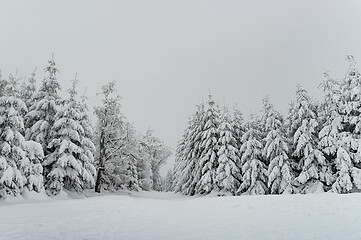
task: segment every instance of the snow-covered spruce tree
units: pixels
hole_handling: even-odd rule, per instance
[[[119,177],[122,181],[121,188],[125,189],[138,191],[144,187],[144,190],[150,190],[146,184],[142,184],[150,180],[149,178],[143,179],[144,175],[140,174],[145,172],[141,171],[140,170],[138,163],[142,162],[142,155],[139,151],[139,137],[136,133],[134,126],[126,121],[124,131],[126,132],[123,145],[120,155],[121,161],[119,161],[118,169],[119,171]]]
[[[335,161],[337,171],[336,176],[336,180],[332,187],[333,191],[340,193],[347,193],[357,189],[361,190],[361,146],[360,142],[361,126],[361,75],[359,71],[355,68],[355,63],[352,56],[347,57],[350,63],[350,66],[344,79],[340,84],[340,95],[338,113],[340,114],[340,118],[336,118],[334,125],[340,131],[339,136],[337,153]]]
[[[196,193],[195,187],[201,176],[201,170],[199,166],[199,161],[202,150],[201,146],[202,134],[202,130],[205,124],[202,120],[205,113],[205,107],[203,103],[199,104],[201,105],[197,105],[197,110],[189,120],[188,125],[179,144],[178,145],[176,153],[176,160],[174,170],[173,183],[173,187],[172,187],[175,192],[180,192],[187,195],[193,195]]]
[[[4,96],[5,94],[5,90],[6,82],[7,82],[4,78],[3,80],[2,74],[0,69],[0,97]]]
[[[8,82],[4,88],[3,94],[0,98],[0,176],[0,197],[6,197],[7,195],[16,196],[21,193],[26,179],[19,169],[20,163],[27,157],[23,147],[25,140],[22,134],[24,127],[22,115],[27,111],[25,103],[18,98],[18,94],[15,90],[17,83],[16,79],[11,76]]]
[[[317,121],[318,119],[316,111],[316,106],[315,104],[308,95],[306,90],[299,85],[298,84],[296,92],[296,100],[291,110],[288,119],[291,123],[289,131],[293,140],[291,145],[292,155],[296,164],[294,165],[297,176],[295,179],[295,185],[301,193],[307,193],[312,192],[323,189],[323,184],[321,181],[322,170],[326,165],[325,159],[322,153],[318,148],[318,138],[319,126]]]
[[[22,173],[25,177],[26,181],[23,186],[29,191],[35,191],[39,193],[43,191],[44,187],[42,161],[43,163],[44,155],[43,150],[41,144],[33,141],[24,141],[24,149],[26,152],[26,156],[20,164],[20,169]]]
[[[218,145],[219,133],[219,109],[211,95],[210,94],[207,104],[206,110],[202,116],[202,120],[201,120],[204,124],[204,126],[200,133],[201,135],[200,147],[201,149],[199,161],[199,165],[195,168],[196,174],[194,180],[196,182],[195,193],[198,194],[208,194],[214,190],[218,192],[218,188],[215,181],[216,177],[217,169],[219,164],[217,155],[219,147]]]
[[[61,105],[61,101],[60,97],[58,93],[61,87],[57,80],[56,75],[58,71],[55,64],[54,59],[48,61],[49,65],[45,69],[45,71],[48,76],[44,78],[40,87],[39,91],[33,94],[32,100],[32,104],[29,111],[25,117],[26,135],[25,136],[27,140],[31,140],[37,142],[41,144],[44,151],[44,156],[46,157],[55,150],[48,147],[49,143],[53,140],[53,134],[52,129],[55,122],[55,116],[57,112]],[[52,170],[44,167],[44,175],[46,180],[46,175]]]
[[[24,132],[24,126],[23,117],[27,111],[27,108],[25,104],[20,98],[18,79],[11,75],[4,88],[4,95],[0,99],[0,183],[0,198],[9,195],[16,196],[20,194],[25,186],[30,190],[41,191],[43,185],[42,176],[42,168],[38,161],[42,159],[42,148],[34,143],[25,141],[23,134]]]
[[[239,167],[240,165],[239,150],[237,147],[237,141],[234,135],[234,127],[230,116],[227,108],[224,107],[221,118],[219,126],[219,138],[218,143],[219,147],[218,154],[218,160],[219,164],[216,173],[215,181],[221,193],[224,194],[230,193],[234,196],[240,186],[241,180],[241,171]]]
[[[339,82],[329,77],[329,75],[325,72],[325,80],[321,83],[319,87],[323,90],[325,94],[324,99],[319,108],[319,118],[318,123],[322,126],[319,135],[319,148],[323,153],[326,163],[320,173],[320,178],[323,183],[326,190],[329,190],[333,184],[335,180],[334,174],[335,170],[335,160],[337,156],[338,142],[339,136],[339,132],[342,128],[341,123],[341,116],[338,111],[340,94],[339,89]]]
[[[242,157],[242,155],[240,150],[243,143],[242,140],[242,138],[246,131],[245,124],[242,113],[238,108],[236,105],[233,110],[233,116],[232,120],[233,130],[233,134],[236,140],[237,147],[238,151],[237,150],[238,158],[241,159]],[[239,164],[239,168],[241,169],[241,167]]]
[[[264,129],[267,135],[264,140],[263,156],[269,164],[268,167],[268,188],[270,193],[272,194],[293,193],[293,189],[292,185],[293,179],[293,174],[288,156],[288,147],[286,139],[286,135],[283,123],[283,119],[280,113],[275,110],[273,106],[267,97],[263,101],[263,117],[265,125]]]
[[[169,192],[173,190],[172,188],[173,182],[173,175],[174,177],[173,169],[169,170],[168,170],[166,177],[163,179],[162,190],[162,191],[167,192]]]
[[[171,184],[172,184],[168,191],[171,191],[180,192],[183,184],[182,185],[181,181],[183,175],[181,174],[184,169],[185,169],[186,165],[186,159],[185,152],[188,134],[188,130],[190,125],[188,125],[177,145],[175,156],[175,162],[172,171],[171,180]],[[188,177],[190,177],[189,174]]]
[[[89,139],[85,139],[84,127],[80,124],[84,117],[83,106],[76,98],[77,94],[76,87],[78,79],[73,80],[73,86],[68,90],[70,97],[64,101],[64,105],[62,107],[57,113],[55,117],[55,122],[52,127],[52,140],[47,147],[54,150],[44,159],[43,166],[50,171],[46,175],[46,181],[45,186],[46,190],[49,195],[56,195],[64,188],[67,190],[80,192],[85,188],[94,184],[94,180],[93,176],[94,172],[94,168],[91,168],[91,161],[86,154],[89,154],[89,146],[91,147],[91,144],[87,143],[86,149],[83,149],[84,141],[89,141]],[[84,153],[84,150],[88,152]]]
[[[119,175],[124,169],[124,163],[121,158],[121,153],[122,149],[127,143],[127,139],[125,119],[120,110],[120,96],[116,94],[115,81],[113,81],[101,87],[102,89],[101,96],[103,94],[102,105],[95,108],[95,113],[98,119],[98,125],[97,129],[98,139],[98,168],[95,189],[96,192],[100,192],[103,183],[105,188],[112,190],[124,187],[123,179]]]
[[[86,103],[87,98],[84,94],[81,98],[81,102],[79,106],[80,116],[80,125],[84,131],[80,133],[80,137],[81,141],[80,142],[82,151],[80,155],[80,160],[82,161],[84,169],[83,174],[81,175],[84,188],[93,188],[95,184],[94,178],[96,174],[96,170],[94,164],[95,159],[94,156],[96,148],[93,142],[94,134],[94,129],[91,123],[89,116],[89,111],[88,107]]]
[[[262,156],[263,146],[261,142],[261,136],[260,121],[257,116],[251,116],[249,121],[246,125],[247,132],[243,135],[242,140],[244,142],[240,149],[242,156],[241,160],[242,172],[242,182],[239,189],[238,188],[237,194],[241,194],[260,195],[268,193],[267,184],[267,167]]]
[[[171,154],[171,152],[169,148],[165,146],[163,142],[157,138],[153,136],[153,132],[152,130],[148,130],[145,135],[141,138],[140,144],[144,146],[144,150],[147,157],[151,163],[152,177],[153,186],[152,187],[153,190],[161,191],[162,182],[161,181],[161,177],[159,172],[161,167],[165,163],[167,159]]]
[[[20,87],[20,93],[21,99],[25,102],[28,109],[30,110],[34,102],[33,101],[33,96],[37,90],[36,83],[35,74],[36,68],[31,74],[30,78],[26,81],[24,78],[24,80]]]

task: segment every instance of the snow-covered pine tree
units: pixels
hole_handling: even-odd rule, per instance
[[[246,131],[245,124],[242,113],[238,108],[237,106],[234,106],[233,111],[232,126],[233,124],[233,134],[236,140],[237,147],[238,151],[237,153],[239,154],[238,157],[240,160],[242,157],[242,155],[240,150],[243,143],[242,140],[242,138]],[[239,164],[239,168],[241,169],[241,167]]]
[[[86,149],[83,149],[83,140],[87,141],[85,138],[85,132],[81,122],[84,117],[84,113],[82,112],[83,106],[76,98],[77,94],[76,88],[78,81],[75,76],[72,87],[68,90],[70,97],[64,101],[64,105],[62,107],[57,113],[55,117],[55,122],[52,127],[51,131],[53,132],[52,139],[48,146],[49,148],[54,150],[45,158],[43,165],[50,171],[46,173],[47,178],[45,186],[46,190],[49,195],[56,195],[64,188],[67,190],[80,192],[86,187],[94,185],[93,173],[94,175],[94,169],[90,167],[91,161],[84,153],[84,150],[89,151],[88,147],[92,145],[87,142]]]
[[[168,191],[171,191],[180,192],[183,184],[182,185],[181,180],[183,175],[181,174],[184,169],[185,169],[186,165],[186,160],[185,151],[187,142],[188,132],[190,124],[189,124],[185,130],[182,136],[177,145],[175,156],[175,161],[172,172],[171,180],[171,184],[172,184]]]
[[[268,188],[270,193],[272,194],[293,193],[293,188],[292,184],[293,180],[293,175],[288,156],[288,147],[286,139],[286,135],[283,123],[283,119],[280,113],[275,110],[273,106],[267,97],[263,101],[263,111],[264,129],[267,134],[264,140],[263,156],[269,164],[268,167]]]
[[[302,193],[308,193],[323,189],[323,185],[321,181],[322,170],[326,164],[325,158],[322,153],[318,148],[318,135],[319,129],[316,104],[311,99],[305,89],[298,85],[296,92],[296,100],[290,112],[291,113],[288,118],[291,123],[289,131],[293,140],[291,145],[292,155],[296,163],[295,168],[297,175],[295,184]]]
[[[219,147],[218,145],[219,133],[219,109],[211,95],[209,97],[206,110],[203,115],[201,121],[203,122],[204,126],[200,133],[201,133],[201,140],[200,145],[201,151],[199,161],[199,167],[195,168],[197,174],[199,174],[200,178],[196,176],[195,180],[197,184],[196,185],[195,190],[197,194],[208,194],[214,190],[218,192],[218,188],[215,180],[217,176],[217,169],[219,164],[217,155]]]
[[[219,134],[218,147],[219,145],[218,154],[218,160],[219,164],[216,173],[215,181],[222,195],[230,193],[233,195],[235,195],[241,183],[241,171],[239,167],[240,165],[239,150],[237,147],[237,141],[234,135],[234,127],[232,123],[232,120],[226,107],[223,109],[219,126]]]
[[[53,136],[52,130],[51,130],[55,122],[55,116],[57,112],[61,105],[61,101],[60,97],[58,93],[61,87],[57,80],[56,75],[59,72],[53,59],[48,61],[49,65],[45,68],[45,72],[49,75],[43,79],[40,90],[34,94],[32,100],[32,104],[29,111],[25,117],[26,135],[26,140],[32,140],[41,144],[44,151],[44,156],[47,157],[51,152],[52,154],[53,149],[48,148],[49,143],[53,140],[52,136]],[[51,170],[44,168],[44,173],[47,173]]]
[[[0,97],[4,96],[5,94],[5,90],[6,82],[7,82],[4,78],[3,80],[1,69],[0,71]]]
[[[81,176],[84,188],[93,188],[95,184],[94,178],[96,174],[96,170],[94,164],[95,159],[94,156],[96,149],[92,139],[94,138],[94,129],[91,123],[89,116],[89,111],[88,107],[86,103],[87,98],[84,94],[81,98],[81,101],[79,106],[80,116],[80,125],[84,131],[80,133],[80,142],[82,151],[80,155],[80,159],[83,164],[83,172]]]
[[[133,125],[127,122],[125,123],[125,127],[124,131],[126,132],[124,142],[120,155],[121,160],[119,163],[124,166],[122,167],[119,166],[122,170],[119,171],[119,176],[122,180],[122,188],[137,191],[141,190],[141,187],[144,187],[144,190],[151,190],[146,186],[142,184],[147,181],[142,178],[139,173],[138,163],[141,162],[142,156],[139,151],[139,138],[136,133],[135,129]]]
[[[4,95],[0,97],[0,197],[6,197],[7,195],[16,196],[21,193],[26,182],[26,177],[20,168],[23,170],[30,166],[27,163],[27,159],[25,147],[25,140],[23,134],[24,128],[23,117],[27,110],[25,103],[19,98],[18,83],[18,79],[11,75],[4,88]]]
[[[332,187],[333,191],[340,193],[347,193],[357,189],[361,190],[361,146],[360,142],[361,126],[361,74],[356,68],[353,56],[347,56],[350,66],[344,79],[340,84],[340,95],[338,113],[340,114],[340,118],[336,118],[334,125],[340,131],[339,136],[337,154],[335,161],[337,171],[336,176],[336,180]]]
[[[239,189],[238,188],[237,194],[262,195],[268,193],[267,184],[267,167],[262,156],[262,152],[263,148],[260,129],[260,119],[256,116],[251,116],[248,122],[245,126],[247,130],[242,138],[243,143],[241,147],[240,151],[242,155],[241,161],[242,171],[242,182]]]
[[[24,182],[24,187],[26,187],[28,191],[35,191],[39,193],[43,191],[44,187],[42,161],[43,163],[44,155],[43,150],[41,144],[33,141],[24,141],[24,148],[26,152],[26,157],[20,164],[20,169],[22,173],[26,178],[26,182]]]
[[[36,83],[35,74],[36,68],[31,74],[30,78],[26,81],[25,78],[20,87],[21,91],[20,92],[21,99],[25,102],[28,109],[30,110],[32,105],[34,104],[33,100],[33,96],[37,90]]]
[[[169,169],[171,170],[168,170],[167,174],[163,181],[162,191],[167,192],[169,192],[173,190],[172,188],[173,182],[173,175],[174,177],[173,169]]]
[[[201,176],[201,170],[199,166],[199,162],[201,151],[202,130],[205,124],[202,120],[202,117],[205,113],[205,107],[203,103],[197,105],[196,111],[193,115],[188,121],[188,125],[179,144],[178,145],[176,153],[176,159],[174,171],[173,182],[173,188],[175,192],[180,192],[187,195],[193,195],[196,193],[195,187]]]
[[[329,190],[333,184],[335,180],[334,174],[335,170],[335,160],[337,156],[338,142],[339,136],[339,132],[342,128],[341,123],[341,117],[338,111],[340,94],[339,87],[339,82],[333,79],[325,72],[325,80],[321,83],[319,87],[323,90],[325,94],[324,99],[319,108],[319,118],[318,123],[322,126],[319,135],[319,148],[323,153],[326,163],[320,173],[320,179],[323,183],[326,190]]]
[[[125,119],[120,110],[120,96],[116,94],[115,81],[113,81],[103,86],[101,94],[103,94],[102,105],[95,108],[95,113],[98,119],[98,126],[97,131],[99,143],[98,144],[99,153],[98,160],[98,168],[95,189],[96,192],[100,192],[102,183],[104,183],[106,188],[114,190],[120,187],[124,184],[119,176],[124,167],[124,165],[120,158],[122,149],[126,143]]]

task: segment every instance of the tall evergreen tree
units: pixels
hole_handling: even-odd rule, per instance
[[[20,170],[21,166],[26,159],[26,152],[24,148],[25,139],[22,133],[24,130],[24,125],[22,116],[28,111],[25,104],[19,97],[19,92],[17,91],[18,85],[18,79],[11,75],[4,88],[3,96],[0,97],[0,197],[4,197],[8,195],[15,196],[19,195],[22,191],[26,181],[26,178]]]
[[[335,180],[334,174],[335,162],[337,155],[338,144],[339,138],[339,132],[342,128],[341,123],[341,117],[338,111],[340,95],[339,86],[339,82],[329,77],[329,75],[325,73],[325,80],[321,83],[319,87],[325,92],[325,96],[323,101],[320,106],[319,113],[319,122],[322,127],[319,133],[319,148],[322,152],[325,158],[326,163],[323,167],[322,171],[320,174],[320,180],[324,183],[326,190],[330,189],[333,184]]]
[[[294,105],[290,112],[289,119],[292,124],[289,130],[293,139],[291,147],[292,155],[296,163],[295,171],[297,172],[296,182],[300,191],[304,193],[315,191],[321,182],[321,175],[323,167],[326,166],[326,162],[322,153],[318,148],[318,135],[319,129],[316,105],[313,102],[307,93],[308,92],[299,85],[298,84],[296,92],[296,100]]]
[[[218,160],[219,164],[216,172],[216,176],[215,181],[218,187],[222,194],[230,193],[235,195],[240,185],[241,181],[241,172],[239,167],[240,165],[239,150],[237,147],[237,141],[234,135],[235,131],[232,121],[227,108],[225,107],[222,113],[221,120],[219,126],[219,138],[218,143],[219,147],[218,154]]]
[[[219,145],[218,147],[219,135],[218,129],[219,127],[219,111],[218,107],[213,99],[210,94],[207,104],[207,108],[202,118],[202,122],[205,124],[201,132],[201,143],[200,141],[201,152],[199,160],[199,164],[197,168],[198,177],[195,179],[197,183],[195,188],[197,194],[207,194],[214,190],[218,191],[215,180],[217,172],[216,171],[219,165],[218,158],[218,153]]]
[[[62,107],[57,113],[55,117],[55,122],[52,128],[53,136],[53,140],[49,143],[48,147],[55,150],[46,157],[43,165],[50,171],[45,174],[47,174],[46,189],[49,195],[56,195],[61,191],[63,187],[68,190],[82,191],[87,186],[92,186],[94,183],[93,175],[95,170],[89,167],[90,161],[84,162],[84,150],[90,150],[82,148],[85,135],[85,131],[81,124],[83,116],[81,103],[76,98],[76,86],[79,81],[75,78],[73,85],[68,91],[70,96],[64,101],[64,105]]]
[[[43,156],[41,146],[33,142],[25,141],[24,135],[24,125],[23,116],[26,114],[27,110],[26,104],[20,99],[20,93],[19,89],[18,78],[11,75],[4,88],[4,95],[0,99],[0,183],[0,198],[9,195],[16,196],[20,194],[25,186],[29,191],[33,190],[39,192],[43,189],[42,168],[39,162]]]
[[[241,161],[242,169],[242,182],[237,192],[240,193],[255,195],[261,195],[267,193],[267,167],[262,156],[262,152],[263,146],[261,142],[260,121],[258,117],[252,115],[246,127],[248,129],[242,138],[243,143],[240,150],[242,155]]]
[[[59,72],[53,59],[48,61],[49,65],[45,68],[45,72],[49,75],[43,80],[40,88],[38,92],[34,94],[32,100],[33,104],[31,106],[28,113],[25,118],[25,122],[27,130],[26,133],[26,140],[32,140],[41,144],[44,151],[44,156],[47,157],[54,150],[48,147],[49,143],[53,140],[53,134],[52,129],[55,122],[55,116],[57,112],[61,105],[61,100],[58,94],[61,88],[57,80],[56,74]],[[47,169],[44,169],[45,173],[47,173],[51,170]]]
[[[181,192],[187,195],[194,195],[196,191],[195,187],[201,176],[201,172],[199,166],[199,161],[202,149],[200,145],[202,137],[202,130],[204,126],[204,122],[202,121],[202,117],[205,112],[205,107],[203,103],[198,105],[196,111],[191,119],[189,120],[188,125],[180,142],[177,149],[176,156],[176,163],[174,171],[175,173],[173,183],[173,187],[176,192]]]
[[[264,129],[267,134],[264,140],[265,144],[263,150],[263,155],[266,160],[269,164],[268,169],[268,184],[269,192],[272,194],[293,193],[292,181],[293,183],[293,175],[288,156],[288,147],[286,139],[286,135],[283,123],[283,119],[280,113],[275,110],[273,106],[270,102],[268,98],[263,100],[264,108],[264,113],[263,117],[264,121]]]
[[[336,176],[336,180],[332,187],[333,191],[340,193],[347,193],[357,189],[361,189],[361,156],[360,154],[361,150],[360,145],[361,123],[360,119],[361,115],[361,75],[355,66],[355,62],[352,56],[347,57],[350,63],[350,66],[344,79],[340,84],[340,95],[338,111],[340,117],[336,119],[334,124],[340,132],[338,139],[338,147],[335,161],[337,171]]]
[[[31,74],[30,78],[26,81],[24,78],[24,80],[20,87],[21,91],[20,93],[21,99],[25,102],[28,109],[30,110],[32,105],[33,105],[33,96],[36,92],[37,91],[35,75],[36,68]]]

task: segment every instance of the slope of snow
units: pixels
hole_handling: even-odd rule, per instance
[[[52,199],[35,202],[22,201],[14,203],[0,201],[0,239],[7,240],[25,239],[29,240],[62,239],[66,240],[77,239],[111,240],[116,239],[152,239],[156,240],[167,239],[193,239],[197,240],[208,239],[278,239],[361,239],[361,194],[340,195],[327,193],[321,194],[297,195],[224,197],[220,198],[208,197],[186,197],[169,193],[142,192],[140,193],[127,193],[115,195],[95,196],[80,199],[56,200]]]

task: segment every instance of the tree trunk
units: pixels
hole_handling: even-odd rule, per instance
[[[95,187],[95,192],[100,193],[101,185],[101,168],[98,169],[98,170],[96,182]]]
[[[104,142],[104,130],[101,131],[100,142],[100,148],[99,165],[96,182],[95,187],[95,192],[100,193],[101,189],[102,172],[105,170],[104,165],[104,153],[105,149]]]

